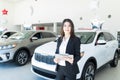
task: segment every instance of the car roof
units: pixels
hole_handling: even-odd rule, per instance
[[[3,33],[10,32],[18,32],[20,31],[10,30],[6,30],[8,31],[4,31]]]
[[[17,32],[19,31],[8,30],[6,31],[4,31],[0,36],[1,36],[8,32]]]
[[[20,32],[49,32],[54,33],[50,31],[45,31],[39,30],[25,30]]]
[[[109,32],[105,30],[95,29],[88,29],[86,30],[77,30],[74,32],[94,32],[98,33],[103,32]]]

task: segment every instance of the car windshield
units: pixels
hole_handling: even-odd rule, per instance
[[[27,32],[18,32],[9,37],[9,39],[16,40],[21,40],[26,38],[30,38],[29,37],[32,33],[33,32],[29,32],[25,31]]]
[[[93,42],[96,32],[77,32],[75,33],[77,37],[78,36],[81,40],[81,44],[88,44],[92,42]]]

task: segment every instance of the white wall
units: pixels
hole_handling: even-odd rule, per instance
[[[105,20],[105,22],[103,26],[104,29],[108,29],[109,31],[114,32],[112,33],[116,35],[117,34],[116,31],[120,31],[120,21],[119,23],[120,19],[120,14],[119,16],[120,12],[120,9],[119,11],[120,3],[119,5],[120,1],[120,0],[110,0],[112,1],[108,0],[102,0],[101,3],[101,7],[99,11],[100,16]],[[113,16],[109,19],[107,18],[107,14],[108,15],[110,14]]]
[[[13,22],[14,8],[13,4],[11,3],[6,2],[3,0],[1,0],[0,3],[0,27],[6,27],[8,29],[12,29]],[[4,9],[8,10],[8,14],[6,15],[2,15],[2,10]]]
[[[75,23],[77,27],[86,27],[91,26],[90,21],[94,16],[95,12],[92,12],[91,8],[90,10],[90,4],[92,0],[36,0],[38,1],[32,0],[26,0],[20,3],[16,4],[15,9],[15,21],[14,19],[15,24],[20,24],[29,22],[33,23],[46,22],[59,22],[63,20],[65,18],[72,18]],[[102,19],[100,20],[104,20],[105,21],[104,25],[106,30],[106,28],[114,28],[118,29],[119,25],[120,26],[119,22],[120,16],[119,17],[120,11],[118,8],[120,7],[119,2],[120,4],[120,1],[118,0],[98,0],[100,1],[100,5],[97,11],[97,15]],[[111,19],[109,19],[106,17],[110,14],[112,15]],[[80,17],[83,17],[83,20],[80,21]],[[32,7],[33,14],[32,14],[30,6],[31,7]],[[108,26],[105,26],[106,25]]]
[[[85,12],[86,11],[85,6],[87,6],[83,4],[89,3],[85,0],[81,0],[83,1],[77,0],[73,1],[75,0],[37,0],[37,2],[33,0],[24,0],[26,1],[16,4],[15,15],[16,13],[15,18],[16,18],[15,20],[15,24],[17,24],[27,22],[26,20],[28,20],[30,23],[30,21],[34,23],[38,23],[40,20],[41,24],[43,21],[44,23],[47,22],[53,22],[57,21],[57,22],[61,21],[65,18],[78,18],[79,20],[78,16],[80,16],[82,12]],[[31,5],[33,8],[33,13],[34,11],[33,15],[30,15],[30,9]],[[21,14],[24,14],[20,16],[17,16]],[[22,20],[24,19],[22,18],[28,18],[26,19]]]
[[[91,27],[91,20],[94,19],[96,13],[97,16],[99,16],[99,19],[104,21],[103,28],[103,29],[107,29],[114,33],[119,30],[120,22],[119,24],[120,19],[120,15],[119,17],[120,12],[119,7],[120,7],[119,2],[120,4],[120,0],[99,0],[100,4],[99,3],[99,7],[96,11],[91,9],[91,2],[97,0],[36,0],[38,1],[32,0],[25,0],[20,2],[16,4],[15,3],[14,9],[15,7],[14,13],[15,11],[14,18],[14,25],[19,25],[27,23],[43,23],[56,22],[60,22],[65,18],[71,18],[74,22],[76,29],[80,27]],[[112,16],[110,19],[107,17],[110,13]],[[84,20],[80,20],[80,17],[84,18],[82,19]],[[12,18],[13,20],[13,17]]]

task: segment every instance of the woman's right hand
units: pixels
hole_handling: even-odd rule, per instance
[[[60,59],[58,58],[54,58],[54,61],[55,63],[59,63]]]

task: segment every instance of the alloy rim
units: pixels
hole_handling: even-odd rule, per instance
[[[18,57],[18,62],[21,64],[27,63],[26,62],[28,58],[28,56],[26,52],[21,52]]]
[[[91,65],[90,64],[86,70],[85,76],[85,80],[93,80],[94,76],[95,72],[94,74],[95,70],[94,67]]]

